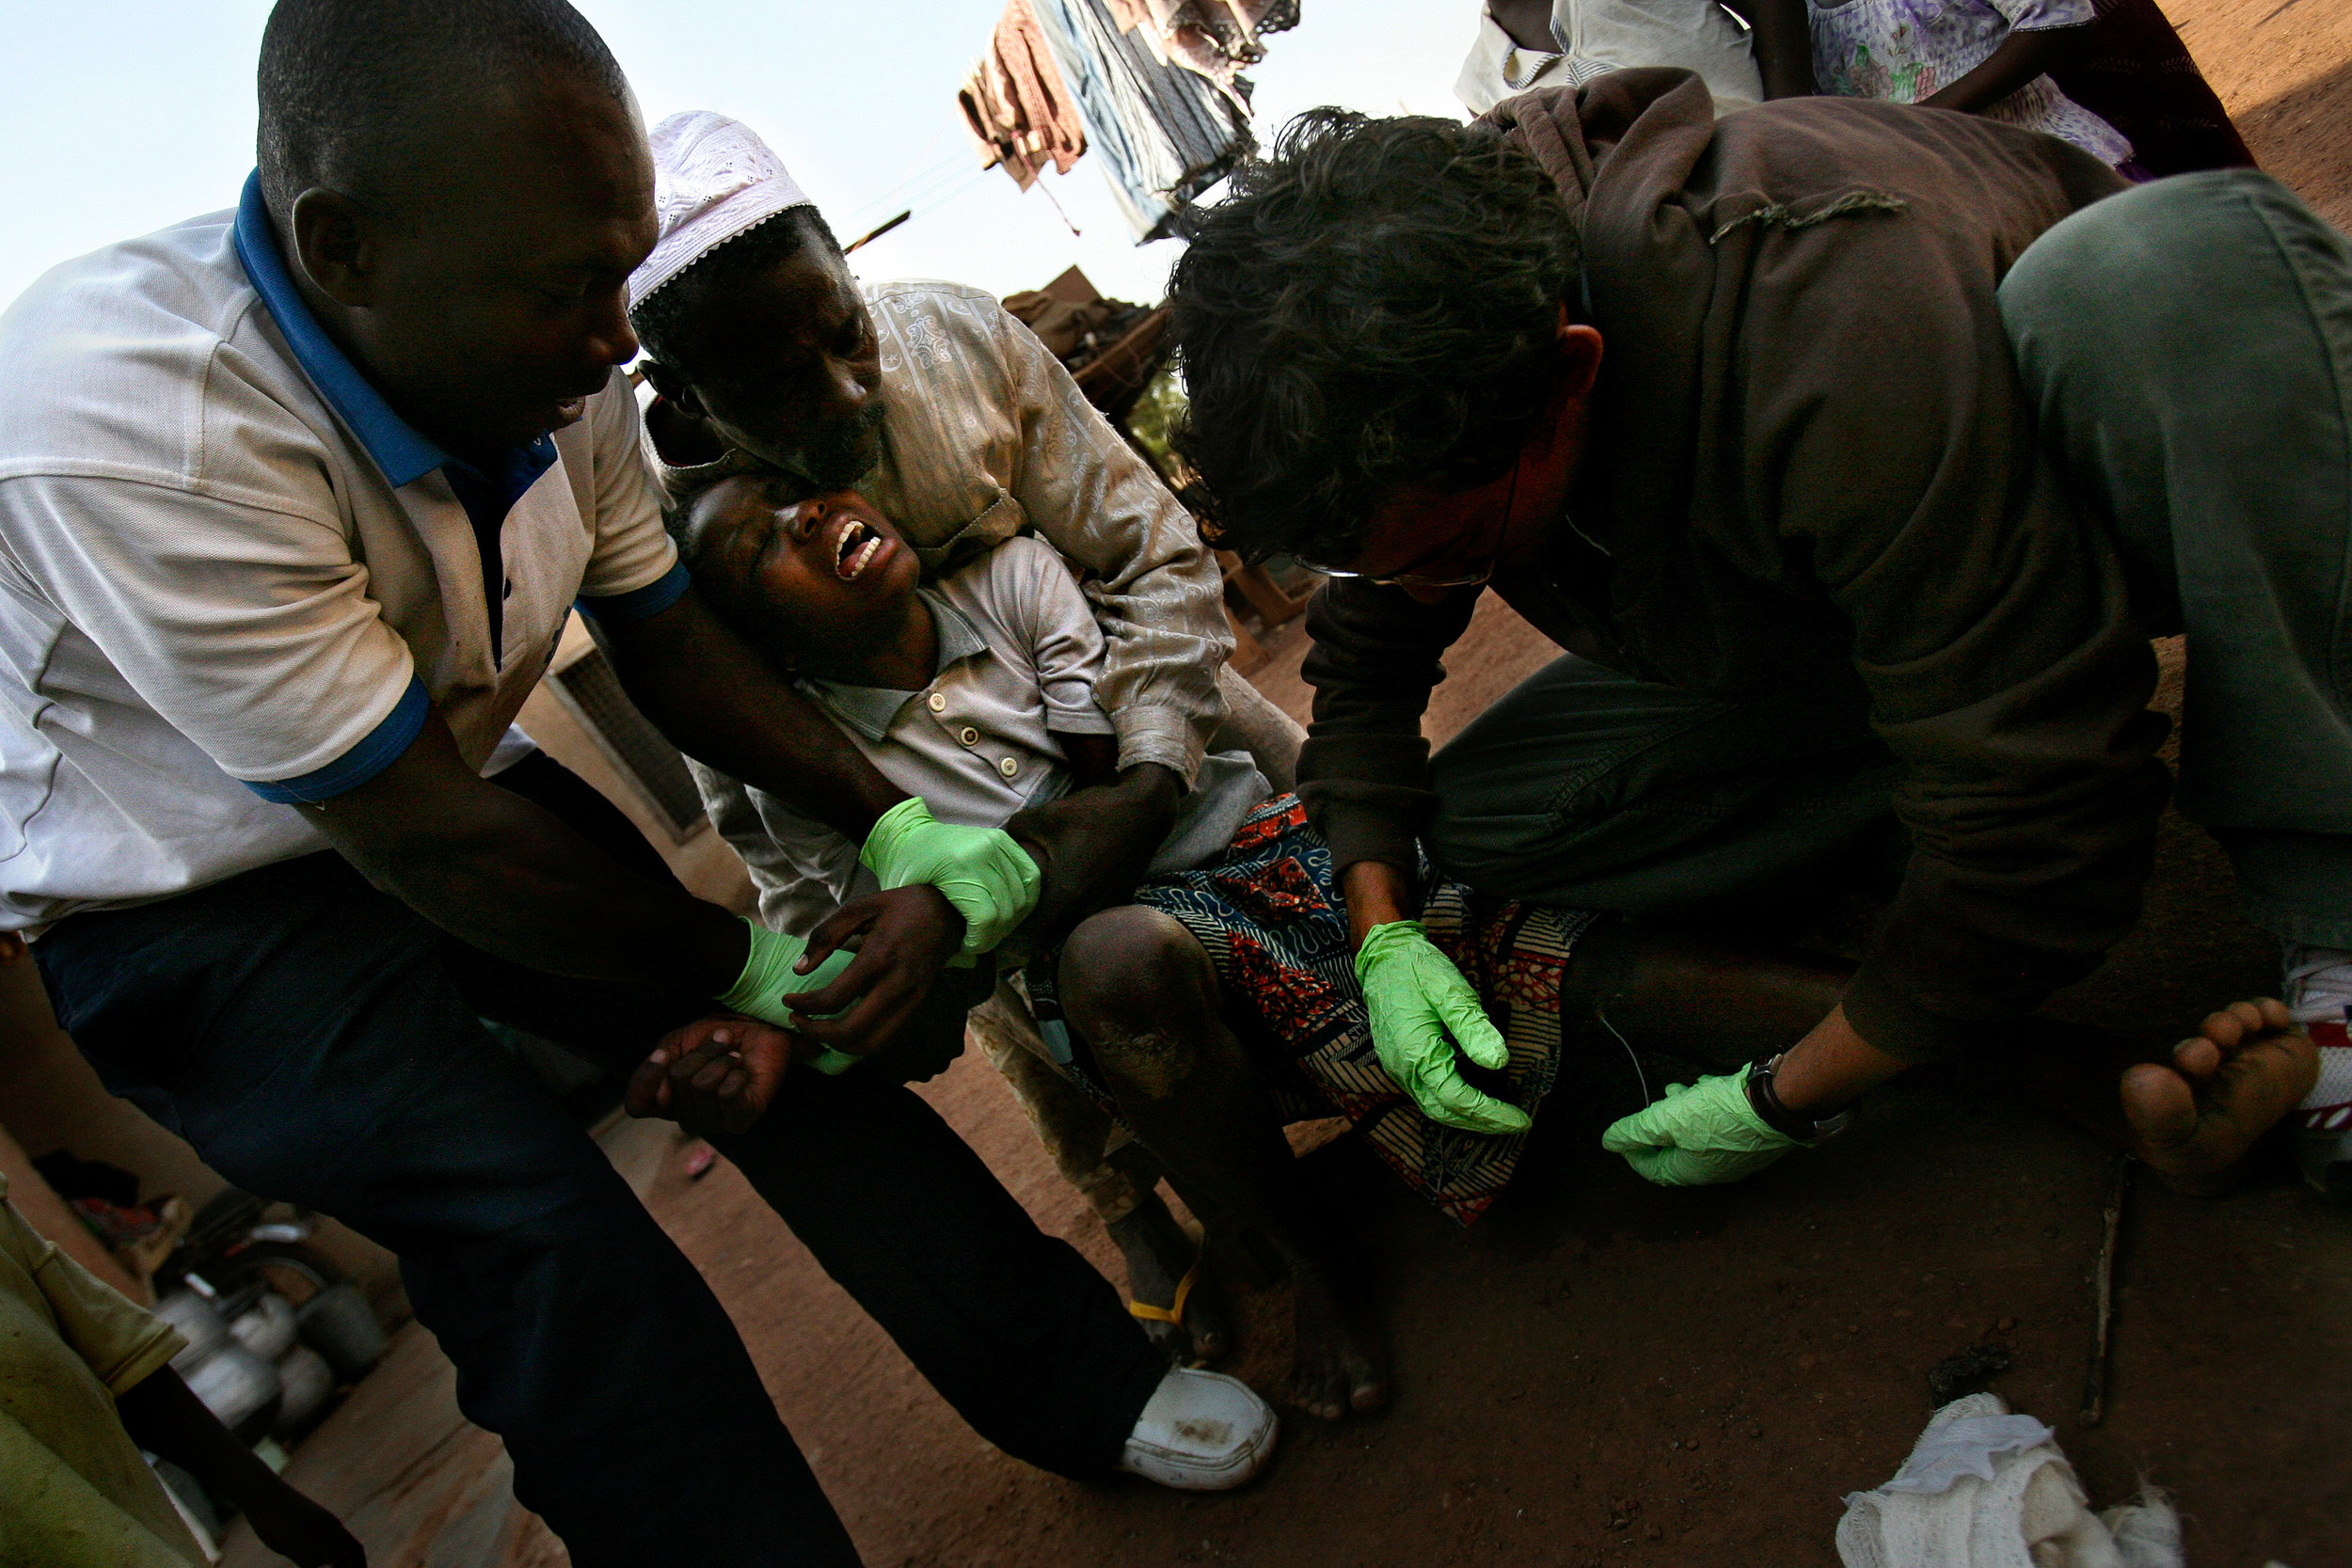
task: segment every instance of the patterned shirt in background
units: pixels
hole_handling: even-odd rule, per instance
[[[1838,6],[1812,0],[1810,12],[1817,86],[1825,94],[1909,103],[1922,102],[1976,69],[1995,52],[2010,32],[2049,30],[2088,24],[2095,19],[2092,0],[1852,0]],[[2066,97],[2045,74],[1980,111],[1988,119],[2061,137],[2115,166],[2132,158],[2132,145],[2105,119]]]
[[[1672,67],[1692,70],[1706,81],[1719,116],[1756,104],[1765,96],[1745,29],[1717,0],[1552,0],[1551,30],[1557,53],[1521,48],[1482,5],[1477,37],[1455,82],[1455,96],[1473,116],[1484,114],[1504,99],[1539,88],[1576,87],[1613,71],[1640,67]]]
[[[1148,465],[1087,401],[1059,362],[989,293],[946,282],[903,281],[861,286],[879,340],[884,417],[882,463],[856,485],[914,546],[930,582],[1020,532],[1035,532],[1075,571],[1109,647],[1096,692],[1118,735],[1121,768],[1147,762],[1167,766],[1190,784],[1224,711],[1216,676],[1232,649],[1218,569],[1193,520]],[[654,461],[675,497],[743,467],[737,458],[691,467],[666,467]]]

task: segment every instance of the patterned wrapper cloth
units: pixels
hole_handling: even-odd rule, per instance
[[[1281,795],[1253,810],[1222,857],[1197,869],[1156,878],[1137,890],[1133,901],[1174,916],[1200,942],[1216,968],[1227,1005],[1227,1021],[1272,1087],[1286,1120],[1343,1116],[1381,1160],[1419,1194],[1465,1227],[1485,1213],[1516,1171],[1529,1134],[1489,1136],[1446,1127],[1426,1117],[1381,1067],[1374,1047],[1329,852],[1295,795]],[[1465,1065],[1465,1075],[1482,1088],[1533,1114],[1559,1079],[1562,1059],[1561,989],[1575,942],[1594,914],[1483,898],[1459,884],[1439,884],[1430,895],[1422,917],[1432,941],[1462,968],[1507,1040],[1510,1061],[1497,1072]],[[1111,1096],[1083,1040],[1067,1026],[1054,982],[1058,954],[1048,954],[1028,965],[1020,978],[1057,1064],[1115,1115]]]

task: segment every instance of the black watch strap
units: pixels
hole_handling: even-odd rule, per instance
[[[1751,1108],[1769,1126],[1785,1136],[1801,1143],[1815,1144],[1843,1132],[1851,1122],[1850,1113],[1844,1112],[1819,1121],[1789,1111],[1779,1100],[1773,1079],[1786,1055],[1785,1052],[1750,1067],[1745,1085]]]

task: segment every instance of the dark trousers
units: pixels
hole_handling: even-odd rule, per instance
[[[59,1018],[109,1086],[190,1142],[208,1164],[241,1188],[327,1212],[396,1252],[415,1310],[457,1367],[460,1407],[508,1445],[517,1498],[548,1520],[580,1565],[856,1563],[854,1548],[768,1399],[751,1359],[717,1300],[588,1137],[478,1022],[484,1015],[548,1037],[612,1071],[632,1068],[662,1030],[713,1008],[696,996],[543,975],[465,947],[369,884],[335,854],[322,852],[145,907],[69,917],[34,947]],[[977,1431],[1015,1456],[1068,1476],[1105,1473],[1166,1368],[1108,1284],[1068,1244],[1041,1233],[972,1151],[918,1097],[882,1074],[795,1072],[755,1131],[720,1145],[799,1237]],[[610,805],[553,764],[536,758],[500,777],[642,865],[651,851]]]
[[[2186,632],[2178,801],[2184,815],[2208,828],[2231,856],[2242,906],[2255,923],[2297,943],[2352,949],[2352,243],[2275,181],[2251,169],[2224,169],[2160,181],[2098,202],[2052,228],[2021,256],[2000,289],[1999,304],[2044,436],[2085,512],[2111,530],[2153,622]]]
[[[2291,942],[2352,949],[2352,243],[2271,178],[2233,168],[2165,179],[2105,199],[2056,225],[2022,255],[2000,288],[1999,305],[2042,432],[2079,505],[2115,539],[2147,623],[2186,631],[2179,804],[2228,851],[2248,916]],[[1425,843],[1447,874],[1505,896],[1639,913],[1678,912],[1820,887],[1823,869],[1890,830],[1895,761],[1868,730],[1860,687],[1843,671],[1739,705],[1644,684],[1569,657],[1540,672],[1481,716],[1432,761],[1439,804]]]
[[[1907,846],[1893,814],[1893,788],[1900,768],[1868,727],[1867,699],[1851,672],[1832,671],[1747,702],[1730,703],[1629,677],[1567,655],[1530,677],[1463,729],[1431,762],[1439,805],[1423,841],[1445,875],[1502,896],[1637,915],[1726,913],[1820,891],[1827,882],[1899,867]]]

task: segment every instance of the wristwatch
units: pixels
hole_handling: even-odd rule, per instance
[[[1744,1085],[1751,1107],[1768,1126],[1788,1138],[1803,1144],[1817,1144],[1848,1130],[1851,1113],[1842,1111],[1827,1119],[1814,1120],[1788,1109],[1779,1100],[1772,1079],[1787,1054],[1782,1053],[1751,1066]]]

